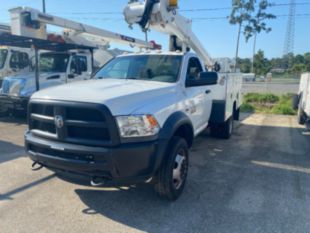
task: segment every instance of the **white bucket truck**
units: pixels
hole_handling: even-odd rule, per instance
[[[101,68],[92,80],[52,88],[35,93],[31,98],[29,105],[29,129],[25,135],[26,150],[33,162],[34,169],[45,167],[53,170],[83,175],[89,178],[92,185],[99,186],[109,182],[117,182],[131,184],[139,182],[151,182],[160,196],[169,200],[176,200],[181,194],[185,186],[189,165],[189,150],[196,136],[209,126],[213,135],[228,139],[233,131],[233,121],[239,119],[239,109],[242,98],[241,94],[242,74],[236,74],[215,72],[220,68],[212,60],[191,30],[191,22],[180,16],[176,7],[167,0],[130,3],[125,9],[125,16],[129,25],[139,23],[143,30],[148,27],[169,34],[171,43],[169,52],[153,51],[117,56]],[[189,52],[189,48],[193,49],[197,54]]]

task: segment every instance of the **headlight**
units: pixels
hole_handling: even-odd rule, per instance
[[[156,119],[151,115],[132,115],[130,116],[122,116],[116,117],[117,122],[120,132],[121,137],[125,138],[138,137],[154,136],[154,135],[158,134],[160,128],[158,123]]]

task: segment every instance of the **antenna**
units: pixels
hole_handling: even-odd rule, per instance
[[[289,14],[287,23],[287,27],[286,32],[284,45],[283,56],[287,55],[290,53],[294,53],[294,48],[295,30],[295,22],[296,8],[296,4],[295,0],[290,0],[289,10]]]

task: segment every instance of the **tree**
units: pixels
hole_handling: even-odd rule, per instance
[[[291,68],[289,72],[292,74],[295,74],[299,76],[300,74],[306,72],[307,70],[307,66],[304,64],[294,64],[292,68]]]
[[[242,27],[244,23],[248,23],[252,17],[251,16],[252,12],[254,12],[256,0],[232,0],[232,11],[230,16],[229,19],[230,24],[234,25],[238,25],[238,31],[237,42],[235,59],[236,59],[235,69],[236,71],[239,51],[240,38],[241,32]]]
[[[265,75],[269,72],[271,68],[271,64],[269,60],[265,58],[264,53],[262,50],[259,50],[255,56],[254,69],[254,73],[257,75]]]
[[[273,5],[266,0],[261,0],[258,5],[258,9],[254,17],[249,21],[248,25],[246,25],[244,32],[246,40],[247,41],[253,36],[254,36],[253,47],[253,53],[252,68],[252,72],[254,72],[254,62],[256,50],[256,46],[257,36],[260,33],[264,31],[268,34],[272,29],[271,27],[267,27],[266,20],[273,19],[277,18],[276,17],[276,16],[272,14],[266,12],[268,8],[269,7]]]
[[[232,10],[231,14],[229,18],[230,20],[230,24],[239,26],[237,42],[236,55],[236,62],[237,60],[239,51],[239,47],[241,31],[242,26],[245,25],[244,28],[243,33],[247,42],[254,35],[253,58],[253,62],[252,71],[254,67],[254,57],[256,50],[256,39],[257,35],[263,31],[267,32],[267,33],[271,31],[271,27],[267,27],[265,20],[275,18],[275,16],[266,12],[267,8],[272,5],[266,0],[260,0],[258,5],[258,9],[255,5],[257,0],[232,0]]]

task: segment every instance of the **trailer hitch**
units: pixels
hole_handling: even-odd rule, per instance
[[[38,163],[39,162],[33,162],[32,166],[30,167],[32,167],[32,171],[36,171],[41,170],[44,166],[43,165]]]
[[[90,182],[91,186],[96,187],[98,187],[102,186],[106,183],[106,179],[102,177],[93,177]]]

